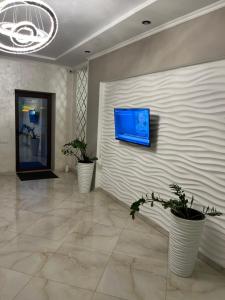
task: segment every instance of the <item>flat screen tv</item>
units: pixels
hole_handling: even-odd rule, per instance
[[[144,108],[114,108],[115,134],[115,139],[128,142],[138,144],[149,147],[150,145],[150,109]]]

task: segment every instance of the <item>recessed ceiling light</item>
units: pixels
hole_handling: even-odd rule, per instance
[[[150,25],[151,23],[151,21],[149,20],[143,20],[142,23],[144,25]]]
[[[86,50],[83,52],[87,53],[91,53],[91,51],[90,50]]]

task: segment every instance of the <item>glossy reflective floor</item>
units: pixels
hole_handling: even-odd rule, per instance
[[[0,300],[122,300],[209,300],[213,299],[220,300],[225,299],[225,277],[201,262],[198,263],[192,278],[186,279],[179,278],[167,271],[167,257],[168,239],[156,230],[138,219],[134,222],[130,220],[129,210],[121,206],[102,192],[98,191],[85,195],[79,195],[74,176],[70,174],[59,174],[60,178],[47,180],[21,182],[14,176],[0,176]]]

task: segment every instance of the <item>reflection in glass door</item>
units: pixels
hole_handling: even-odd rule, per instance
[[[16,91],[16,168],[17,172],[26,171],[31,171],[49,169],[51,168],[51,95],[39,93],[22,91]]]

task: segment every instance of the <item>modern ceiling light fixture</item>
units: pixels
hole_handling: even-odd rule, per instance
[[[27,54],[39,51],[47,46],[52,42],[56,35],[58,30],[58,20],[53,10],[44,2],[39,0],[32,0],[28,1],[24,0],[5,0],[0,3],[0,51],[13,54]]]

